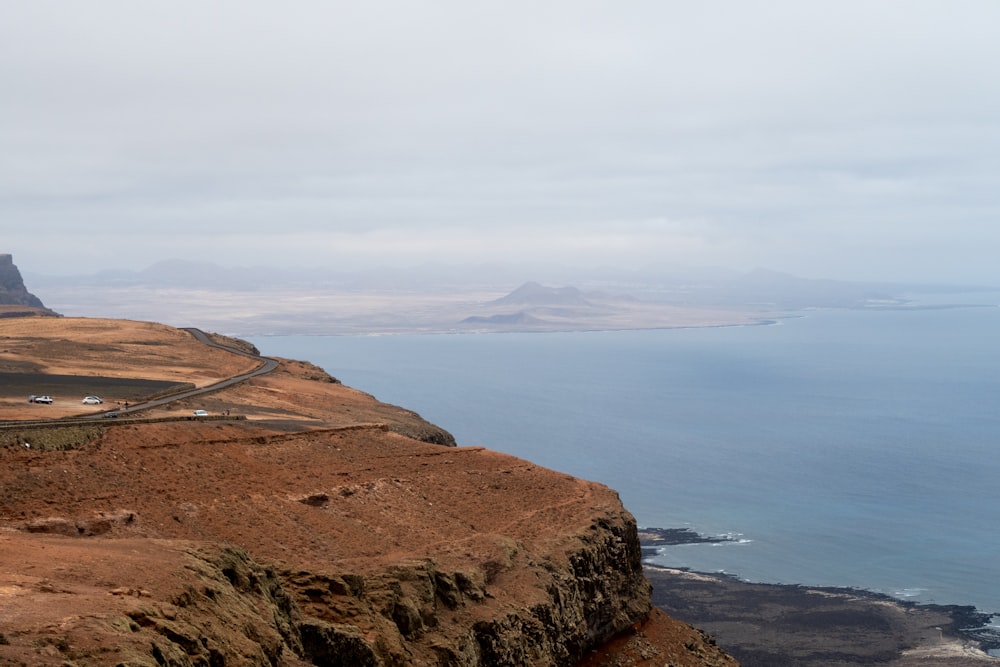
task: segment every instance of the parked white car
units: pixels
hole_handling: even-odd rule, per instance
[[[35,396],[32,401],[36,403],[53,404],[53,399],[49,396],[44,395],[40,396]]]
[[[204,417],[209,416],[209,413],[205,410],[199,409],[201,410],[195,410],[193,413],[194,416],[199,417]]]
[[[91,405],[95,405],[102,404],[103,400],[99,397],[95,396],[86,396],[82,401],[83,404]]]

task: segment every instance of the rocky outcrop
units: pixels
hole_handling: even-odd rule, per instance
[[[13,620],[0,633],[0,663],[9,664],[100,666],[109,665],[185,667],[234,664],[263,667],[403,667],[417,665],[452,667],[659,665],[731,667],[736,664],[708,636],[650,609],[648,584],[638,569],[633,525],[610,518],[597,522],[562,553],[547,554],[538,561],[529,558],[524,546],[504,540],[509,562],[490,561],[461,571],[446,567],[429,558],[399,563],[369,573],[325,572],[320,568],[293,571],[262,562],[243,547],[224,544],[134,540],[118,529],[116,541],[55,532],[42,544],[29,534],[0,537],[4,554],[32,557],[34,575],[21,580],[3,574],[5,607]],[[624,635],[632,653],[595,651],[619,635]],[[653,637],[653,623],[667,620],[670,638]],[[136,581],[136,569],[157,568],[145,581]],[[34,614],[38,619],[33,629],[25,623]]]
[[[63,517],[49,517],[30,521],[23,527],[26,531],[34,533],[46,533],[70,536],[91,536],[102,535],[112,532],[116,527],[127,526],[136,520],[136,514],[128,510],[118,510],[111,512],[98,512],[94,516],[74,521],[69,520]]]
[[[458,571],[444,567],[431,558],[393,565],[376,574],[322,574],[311,570],[287,574],[287,580],[301,606],[303,655],[315,664],[392,666],[435,665],[454,667],[575,665],[588,652],[645,617],[651,609],[649,585],[642,573],[634,524],[626,513],[601,517],[561,553],[529,554],[527,546],[505,538],[497,538],[498,557]],[[513,589],[521,593],[513,598],[507,594]]]
[[[0,254],[0,305],[15,306],[23,306],[48,311],[39,298],[28,292],[24,284],[23,279],[17,267],[13,262],[11,254]]]
[[[443,667],[575,666],[589,651],[641,620],[650,612],[649,586],[641,572],[634,526],[625,514],[599,520],[564,553],[544,554],[542,561],[528,566],[524,546],[502,538],[503,562],[492,560],[464,570],[448,570],[431,558],[402,562],[365,574],[316,570],[284,571],[256,562],[246,550],[230,546],[201,546],[189,548],[182,589],[126,612],[129,652],[136,664],[192,665],[205,664],[286,665],[309,664],[329,667],[435,665]],[[149,590],[120,588],[110,594],[153,597]],[[505,594],[505,585],[513,585],[518,595]],[[522,590],[526,577],[536,580],[530,588]],[[101,664],[78,658],[79,664]]]

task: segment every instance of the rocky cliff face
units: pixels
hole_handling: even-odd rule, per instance
[[[481,449],[445,447],[414,441],[381,429],[238,438],[218,427],[159,424],[117,425],[68,450],[50,451],[10,444],[0,450],[0,597],[5,611],[0,658],[35,665],[263,665],[509,667],[577,665],[612,638],[644,621],[651,610],[649,584],[643,574],[635,522],[610,489]],[[732,665],[706,637],[691,629],[675,645],[674,665]],[[663,658],[667,647],[643,646],[650,659]]]
[[[40,299],[27,291],[21,275],[10,254],[0,254],[0,305],[26,306],[40,309],[47,310]]]
[[[454,667],[574,665],[596,647],[644,618],[651,608],[649,585],[642,572],[636,526],[612,490],[483,450],[420,443],[381,429],[255,437],[240,443],[216,439],[210,444],[159,423],[113,427],[79,450],[47,451],[11,445],[2,451],[0,506],[2,551],[34,564],[43,559],[53,569],[43,573],[34,565],[29,579],[6,583],[24,590],[17,603],[58,614],[67,648],[57,656],[81,664],[100,664],[100,647],[121,646],[124,638],[92,628],[92,614],[111,620],[120,612],[135,661],[144,649],[161,665],[229,664],[212,655],[246,664],[370,665],[374,666],[437,665]],[[100,543],[86,556],[88,541],[128,543],[129,559],[104,572],[82,564],[95,557],[113,562]],[[32,653],[27,664],[44,664],[34,652],[40,627],[19,627],[7,640]],[[142,570],[160,568],[166,553],[182,553],[168,584],[148,579]],[[140,608],[109,612],[107,600],[119,590],[136,591]],[[52,591],[75,595],[74,606],[93,594],[95,610],[62,609]],[[0,558],[0,572],[18,572],[18,564]],[[130,509],[104,510],[109,501]],[[47,551],[29,554],[40,543]]]

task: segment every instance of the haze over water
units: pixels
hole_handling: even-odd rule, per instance
[[[771,326],[579,333],[344,337],[275,336],[253,338],[262,353],[311,360],[346,383],[417,412],[454,433],[460,445],[482,445],[614,487],[642,526],[689,527],[703,534],[728,534],[736,542],[669,547],[654,562],[706,571],[722,570],[752,581],[861,587],[925,602],[974,605],[987,612],[1000,612],[1000,456],[1000,415],[996,409],[1000,393],[1000,307],[869,311],[811,311]],[[974,297],[991,305],[1000,302],[993,294]]]

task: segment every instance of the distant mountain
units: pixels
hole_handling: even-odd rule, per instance
[[[565,306],[584,306],[589,304],[581,290],[571,286],[556,288],[544,286],[536,282],[527,282],[507,295],[491,302],[494,305]]]
[[[613,296],[599,291],[585,292],[573,286],[549,287],[530,280],[501,298],[479,304],[475,309],[486,312],[464,318],[459,323],[463,325],[476,325],[488,327],[496,327],[500,330],[547,330],[591,326],[602,317],[609,317],[621,312],[622,307],[632,307],[636,299],[630,296]]]
[[[56,276],[37,274],[32,276],[33,285],[58,288],[97,287],[120,288],[133,287],[195,289],[248,292],[277,288],[326,289],[350,291],[431,292],[439,291],[458,292],[469,290],[506,288],[515,283],[525,273],[490,265],[395,267],[382,267],[360,270],[344,270],[335,266],[287,268],[272,266],[226,267],[211,262],[171,259],[161,261],[140,270],[124,269],[105,269],[89,274]]]

